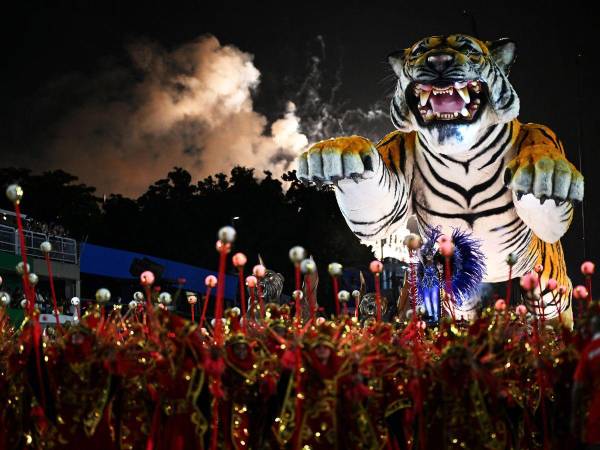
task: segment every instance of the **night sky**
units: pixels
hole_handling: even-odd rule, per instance
[[[64,168],[99,188],[99,193],[120,192],[134,196],[178,163],[199,178],[217,170],[228,171],[232,162],[254,163],[261,169],[285,170],[305,135],[308,142],[330,133],[361,132],[374,139],[392,128],[385,115],[394,80],[385,60],[386,55],[427,35],[464,32],[486,39],[510,37],[517,41],[519,55],[510,77],[521,99],[521,121],[543,123],[555,130],[564,143],[570,160],[578,166],[581,154],[586,184],[585,220],[587,256],[599,255],[600,205],[597,200],[599,159],[597,153],[600,129],[597,40],[600,18],[581,2],[494,2],[409,2],[246,2],[242,4],[224,1],[211,6],[199,1],[90,2],[64,1],[27,4],[3,13],[1,26],[4,61],[1,77],[1,130],[2,166],[19,165],[38,170]],[[190,95],[190,69],[185,63],[187,56],[201,66],[203,55],[212,50],[215,61],[232,52],[248,71],[243,79],[235,79],[250,95],[240,101],[248,121],[233,124],[232,107],[224,112],[220,99],[209,112],[192,105],[190,114],[176,115],[169,129],[161,129],[161,100],[153,94]],[[571,267],[585,256],[580,208],[565,241]],[[262,135],[275,133],[269,126],[281,118],[280,125],[299,123],[298,134],[286,134],[286,152],[277,147],[279,141]],[[235,136],[251,136],[252,150],[242,150],[243,143],[224,138],[228,130]],[[224,80],[240,75],[236,65],[225,67]],[[247,157],[236,160],[236,152],[247,152]],[[188,81],[178,83],[182,73]],[[221,120],[219,127],[210,121]]]

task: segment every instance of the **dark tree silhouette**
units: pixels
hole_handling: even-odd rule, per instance
[[[67,230],[71,236],[84,241],[94,227],[102,218],[99,198],[95,196],[95,188],[82,183],[77,183],[78,178],[61,170],[48,171],[38,175],[32,174],[29,169],[0,168],[0,179],[3,185],[3,192],[8,184],[17,182],[23,187],[25,194],[22,204],[22,212],[37,220],[50,224],[59,224]],[[0,195],[0,208],[12,210],[13,206],[4,195]]]
[[[234,225],[238,233],[234,251],[243,251],[248,257],[248,275],[261,256],[267,267],[283,274],[286,280],[285,291],[289,294],[293,289],[293,268],[288,257],[288,250],[295,245],[303,245],[317,263],[321,282],[319,286],[319,303],[330,311],[334,308],[327,266],[329,262],[336,261],[347,267],[359,267],[366,271],[373,254],[351,233],[339,211],[333,191],[329,188],[320,189],[304,185],[296,180],[294,172],[288,172],[279,181],[269,171],[257,178],[253,169],[234,167],[229,176],[221,173],[206,178],[194,184],[190,173],[181,168],[174,168],[166,177],[155,182],[136,200],[113,194],[103,200],[94,196],[95,188],[75,183],[77,178],[60,170],[36,175],[25,169],[0,169],[0,178],[6,183],[19,182],[25,191],[22,210],[38,220],[60,223],[72,233],[73,237],[102,245],[149,254],[212,269],[217,267],[216,235],[219,228],[226,224]],[[3,195],[2,208],[13,209]]]

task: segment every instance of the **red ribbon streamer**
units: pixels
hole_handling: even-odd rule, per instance
[[[312,293],[311,285],[310,280],[310,275],[308,274],[306,275],[305,276],[305,281],[306,289],[308,297],[310,309],[310,314],[311,320],[315,321],[316,311],[314,300]]]
[[[381,321],[381,302],[380,281],[380,274],[375,272],[374,276],[375,280],[376,302],[376,315],[377,321]]]
[[[243,317],[242,325],[244,333],[245,334],[247,330],[246,317],[246,307],[245,288],[244,275],[243,270],[243,266],[238,267],[239,281],[239,285],[240,297],[241,309],[242,319]]]
[[[202,309],[201,318],[199,324],[199,328],[202,328],[203,325],[206,317],[207,308],[209,303],[211,291],[211,287],[207,285],[205,297],[205,301]]]
[[[338,295],[339,291],[338,280],[336,276],[332,276],[333,286],[333,290],[334,300],[336,311],[336,316],[340,316],[340,307]]]
[[[225,279],[226,257],[229,248],[229,244],[224,244],[223,242],[219,249],[220,254],[216,302],[215,307],[215,324],[214,331],[215,341],[219,346],[223,344],[223,326],[222,322],[223,312],[223,304]]]

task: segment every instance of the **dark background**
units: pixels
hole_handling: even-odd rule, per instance
[[[600,95],[597,32],[600,20],[584,2],[421,2],[417,0],[389,2],[257,2],[143,1],[98,1],[28,2],[19,6],[3,7],[1,23],[3,64],[0,73],[0,142],[4,167],[10,165],[11,155],[28,151],[34,156],[44,144],[45,124],[55,120],[53,112],[47,110],[40,116],[35,100],[58,78],[69,72],[91,73],[104,65],[127,58],[124,48],[127,43],[140,37],[153,39],[169,48],[210,32],[224,44],[230,44],[255,55],[254,64],[262,72],[262,81],[255,99],[257,109],[272,120],[279,116],[285,100],[291,97],[302,81],[310,55],[326,46],[327,59],[323,69],[339,75],[340,84],[336,99],[344,108],[365,107],[390,96],[394,83],[384,57],[391,51],[408,46],[419,38],[432,34],[464,32],[489,40],[506,36],[518,41],[518,59],[510,76],[521,99],[521,121],[543,123],[554,129],[564,143],[570,160],[581,169],[586,178],[586,198],[583,207],[577,207],[575,220],[563,241],[571,275],[575,283],[581,282],[578,265],[585,258],[596,260],[599,254],[600,204],[595,195],[599,182],[596,172],[600,166],[596,148],[600,135]],[[64,110],[69,104],[57,104],[55,113]]]

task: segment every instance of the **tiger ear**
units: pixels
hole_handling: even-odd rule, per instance
[[[398,78],[402,72],[402,68],[404,64],[405,56],[405,50],[399,50],[388,54],[387,58],[388,62],[392,67]]]
[[[501,70],[508,75],[512,66],[516,59],[516,44],[513,40],[506,38],[502,38],[495,41],[487,42],[488,49],[490,50],[490,55]]]

